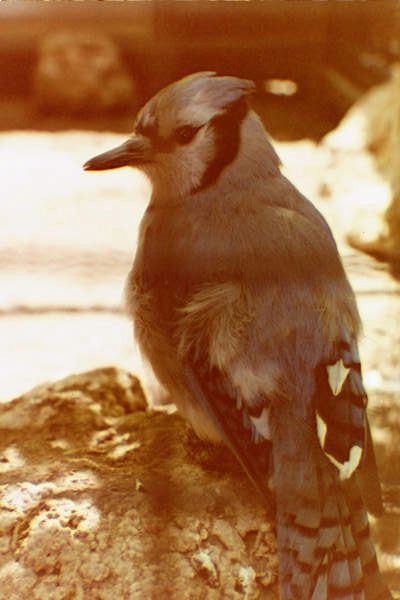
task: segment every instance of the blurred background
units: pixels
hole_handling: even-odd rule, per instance
[[[152,380],[141,363],[123,309],[123,286],[135,249],[138,223],[150,193],[149,183],[136,171],[126,169],[106,173],[84,173],[81,166],[88,158],[120,142],[131,129],[136,111],[156,90],[186,74],[203,69],[254,79],[258,90],[252,101],[276,143],[286,173],[325,215],[333,229],[360,306],[365,329],[361,348],[382,472],[388,514],[376,527],[385,569],[392,585],[400,590],[399,453],[400,332],[399,328],[400,184],[400,6],[397,0],[346,2],[304,0],[256,2],[43,2],[15,0],[0,3],[0,160],[1,191],[0,218],[0,401],[6,401],[41,383],[93,368],[114,364],[139,374],[153,394]]]
[[[315,2],[311,0],[252,2],[118,2],[47,3],[16,0],[2,3],[0,15],[1,84],[3,108],[0,115],[0,128],[62,129],[69,126],[102,129],[126,130],[137,107],[164,85],[188,73],[200,70],[214,70],[255,79],[259,85],[259,92],[269,111],[269,130],[277,138],[320,137],[337,123],[343,113],[366,89],[388,77],[390,64],[400,56],[398,32],[400,18],[397,1],[363,2]],[[59,95],[58,118],[44,113],[34,119],[28,99],[55,109]],[[100,90],[92,90],[93,97],[89,98],[89,80],[96,75],[113,88],[101,99]],[[79,82],[82,87],[73,91],[48,89],[58,70],[60,88],[70,85],[73,71],[75,88]],[[98,110],[109,108],[108,119],[98,117]],[[292,81],[290,85],[279,85],[274,79]],[[62,93],[66,104],[61,104]]]

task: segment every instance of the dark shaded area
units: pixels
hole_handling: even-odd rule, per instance
[[[130,2],[42,3],[26,0],[22,3],[2,3],[0,15],[0,86],[3,92],[0,102],[0,130],[15,129],[60,130],[73,128],[125,132],[130,130],[137,107],[162,86],[190,72],[208,70],[251,78],[257,82],[258,92],[254,101],[272,135],[278,139],[320,138],[337,124],[346,109],[364,90],[388,77],[388,66],[400,56],[400,44],[397,33],[400,22],[400,6],[393,0],[342,3],[301,0],[294,2],[184,2]],[[46,114],[36,109],[31,102],[32,76],[37,59],[38,45],[48,34],[78,27],[80,31],[98,32],[111,37],[120,48],[126,67],[137,83],[140,97],[124,112],[94,115]],[[264,92],[264,81],[275,78],[293,80],[297,86],[297,93],[289,97]]]
[[[396,394],[385,393],[381,395],[372,412],[372,421],[374,426],[385,432],[385,442],[375,443],[379,471],[381,476],[383,496],[385,507],[384,515],[375,522],[375,535],[379,542],[385,566],[386,581],[398,595],[400,582],[400,574],[398,566],[398,559],[400,543],[400,521],[399,517],[400,497],[400,451],[398,443],[399,435],[400,409],[398,405],[398,398]],[[394,598],[400,598],[397,594]]]

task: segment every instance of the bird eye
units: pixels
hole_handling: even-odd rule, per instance
[[[187,144],[193,139],[197,132],[201,128],[197,127],[187,126],[183,126],[179,128],[174,132],[174,137],[177,142],[181,145]]]

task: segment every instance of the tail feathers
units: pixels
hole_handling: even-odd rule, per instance
[[[357,481],[350,480],[344,483],[344,496],[351,515],[351,523],[352,533],[361,562],[362,570],[362,577],[365,593],[366,600],[387,600],[392,598],[392,596],[383,580],[379,570],[374,546],[371,539],[367,513],[364,504],[363,499],[357,485]]]
[[[368,517],[356,482],[353,478],[345,483],[334,481],[328,488],[322,505],[315,503],[314,510],[309,498],[304,497],[298,498],[299,509],[294,514],[279,512],[278,517],[278,540],[281,556],[281,600],[388,600],[392,597],[381,577],[377,563],[374,549],[369,533]]]

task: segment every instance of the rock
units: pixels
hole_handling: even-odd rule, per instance
[[[348,239],[351,245],[382,260],[389,261],[397,275],[400,271],[400,117],[400,62],[392,65],[392,75],[389,81],[372,88],[352,106],[337,128],[325,137],[324,144],[336,151],[357,154],[368,152],[373,158],[377,171],[390,187],[390,200],[388,205],[382,194],[383,202],[374,209],[376,216],[373,233],[365,231],[365,219],[361,219],[359,223],[355,222]],[[371,213],[369,205],[364,211]]]
[[[122,63],[118,48],[114,42],[106,36],[92,31],[70,31],[66,30],[48,34],[39,45],[38,58],[34,74],[33,85],[35,103],[40,109],[48,111],[90,114],[128,108],[134,112],[135,102],[139,101],[135,84]]]
[[[43,385],[0,407],[0,484],[0,596],[8,600],[79,599],[89,600],[115,598],[119,600],[166,599],[189,600],[223,598],[272,599],[277,597],[277,560],[271,513],[254,491],[234,459],[227,450],[201,443],[177,414],[148,410],[138,379],[123,371],[109,367],[69,377],[56,383]]]

